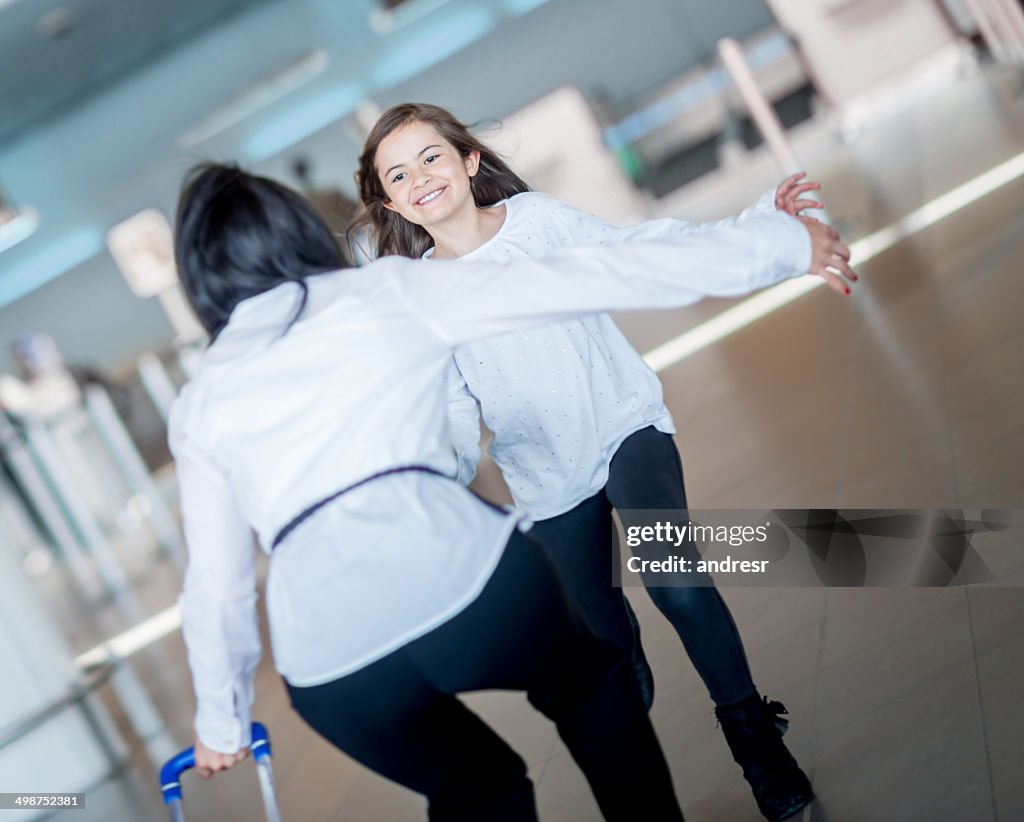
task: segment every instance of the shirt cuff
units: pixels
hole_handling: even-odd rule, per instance
[[[768,221],[772,229],[764,234],[764,244],[759,258],[765,262],[756,273],[758,281],[754,284],[755,288],[769,286],[787,279],[808,273],[812,258],[812,248],[810,234],[801,221],[783,212],[776,210],[773,214],[758,218]]]
[[[768,215],[776,213],[778,210],[776,206],[775,200],[777,188],[773,187],[764,192],[751,207],[751,211],[758,215]]]
[[[247,709],[241,711],[239,717],[229,717],[217,712],[200,707],[197,711],[195,721],[196,734],[203,745],[214,751],[225,754],[233,754],[251,744],[251,712]]]

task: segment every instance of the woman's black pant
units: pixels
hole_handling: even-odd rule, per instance
[[[639,694],[626,649],[594,637],[566,596],[554,570],[537,544],[517,532],[512,536],[495,571],[479,596],[464,610],[444,624],[368,666],[332,682],[312,687],[287,686],[294,708],[321,735],[363,765],[429,798],[429,819],[492,822],[537,819],[532,786],[522,759],[454,694],[487,688],[525,690],[532,704],[556,723],[560,736],[585,775],[606,820],[682,820],[667,766]],[[358,630],[358,626],[338,626],[345,630]]]
[[[566,590],[577,602],[593,633],[627,646],[633,632],[625,613],[621,588],[613,586],[613,562],[617,562],[611,509],[617,509],[625,527],[652,524],[645,520],[656,511],[685,511],[687,506],[681,461],[672,437],[649,426],[625,438],[611,461],[608,480],[603,490],[563,515],[535,523],[531,533],[544,547],[558,571]],[[675,585],[665,585],[666,575],[654,575],[658,584],[646,587],[656,606],[674,627],[716,706],[738,703],[756,692],[743,646],[732,616],[709,576],[699,579],[692,573]],[[632,550],[643,559],[662,560],[665,547],[645,544]],[[672,553],[694,560],[700,559],[695,546],[689,541],[672,549]]]

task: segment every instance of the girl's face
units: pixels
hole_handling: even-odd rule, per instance
[[[388,199],[384,207],[396,212],[408,221],[428,229],[467,207],[475,208],[469,179],[476,174],[479,166],[479,153],[475,151],[465,158],[429,123],[413,121],[397,129],[381,141],[376,154],[376,168]]]

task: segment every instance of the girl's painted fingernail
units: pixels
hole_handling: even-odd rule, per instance
[[[845,287],[845,293],[846,295],[850,295],[851,291],[852,290],[848,287]]]

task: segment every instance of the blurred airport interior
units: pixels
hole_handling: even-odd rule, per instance
[[[168,407],[200,358],[206,340],[177,283],[170,230],[182,175],[199,160],[233,161],[301,189],[340,233],[357,210],[353,172],[363,139],[381,110],[406,100],[438,103],[470,123],[536,188],[621,225],[661,216],[701,221],[736,213],[796,169],[821,182],[828,218],[844,233],[864,282],[846,302],[808,277],[747,300],[708,300],[686,309],[615,318],[665,383],[694,508],[1010,509],[1020,525],[1024,501],[1024,9],[1017,0],[235,0],[0,0],[0,585],[0,792],[85,792],[86,808],[45,815],[76,820],[163,820],[155,768],[191,740],[193,698],[175,603],[187,557],[166,430]],[[814,782],[817,798],[803,820],[1024,820],[1024,714],[1018,706],[1024,675],[1024,549],[1008,537],[991,553],[993,584],[930,589],[726,589],[761,690],[785,701],[792,715],[791,747]],[[653,715],[688,820],[753,820],[761,818],[717,730],[706,693],[669,627],[641,590],[630,590],[659,687]],[[268,653],[257,675],[257,713],[275,736],[275,766],[283,815],[288,820],[410,820],[426,818],[423,801],[336,753],[293,715]],[[544,820],[597,820],[597,808],[553,729],[517,695],[484,693],[466,698],[528,761]],[[261,813],[253,772],[239,768],[211,783],[185,780],[190,819]],[[474,487],[492,500],[509,499],[496,468],[485,463]],[[0,818],[43,819],[44,812],[0,810]]]

